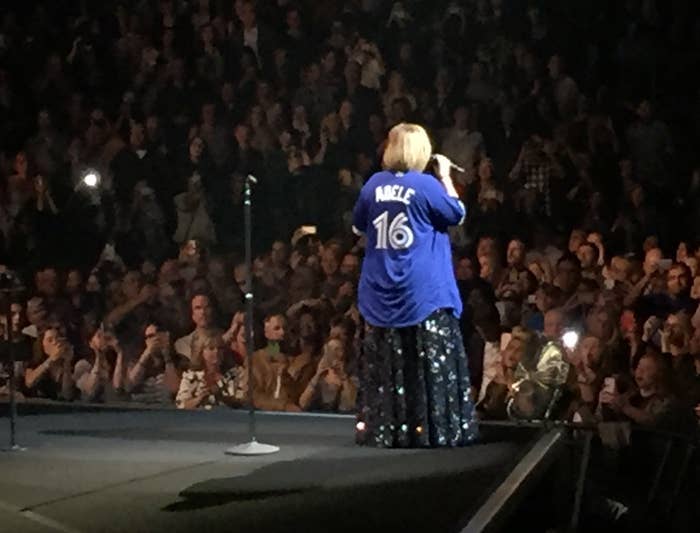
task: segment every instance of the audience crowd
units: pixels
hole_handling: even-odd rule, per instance
[[[246,354],[253,350],[254,402],[260,409],[354,411],[358,392],[358,361],[363,327],[355,301],[364,243],[350,232],[353,203],[364,181],[378,169],[387,128],[406,120],[426,125],[437,149],[466,170],[453,174],[469,213],[465,225],[451,229],[456,275],[465,305],[463,329],[479,411],[483,418],[504,418],[517,364],[533,343],[559,339],[567,327],[582,334],[578,346],[565,354],[572,367],[559,416],[583,421],[624,420],[659,428],[698,423],[700,415],[700,216],[700,167],[696,158],[698,88],[680,75],[700,62],[700,12],[693,3],[652,1],[516,2],[505,0],[425,1],[124,0],[99,2],[33,2],[5,11],[0,24],[0,290],[23,281],[24,292],[5,292],[0,386],[7,390],[9,349],[17,359],[15,378],[24,397],[103,402],[132,400],[190,409],[245,404],[249,383]],[[247,346],[243,313],[248,271],[242,261],[244,180],[253,174],[255,346]],[[101,177],[95,188],[85,184],[88,172]]]

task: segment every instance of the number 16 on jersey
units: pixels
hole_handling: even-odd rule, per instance
[[[385,249],[389,248],[396,249],[405,249],[411,246],[414,240],[414,235],[412,230],[408,224],[408,218],[405,212],[399,213],[389,222],[389,212],[385,210],[382,214],[375,218],[372,222],[377,231],[376,245],[375,249]]]

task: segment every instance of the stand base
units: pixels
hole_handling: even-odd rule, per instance
[[[243,444],[236,445],[226,450],[224,454],[239,456],[253,456],[273,454],[279,452],[280,448],[277,446],[260,443],[254,440]]]
[[[15,444],[14,446],[2,448],[1,447],[0,452],[6,453],[17,452],[22,452],[27,451],[27,448]]]

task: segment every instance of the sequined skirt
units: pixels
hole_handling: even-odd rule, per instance
[[[476,440],[478,433],[474,407],[470,394],[470,382],[467,361],[458,321],[449,310],[437,310],[417,326],[398,328],[382,328],[366,325],[360,360],[360,385],[356,439],[359,444],[380,447],[451,447],[468,445]]]

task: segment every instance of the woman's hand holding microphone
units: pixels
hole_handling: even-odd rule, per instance
[[[452,180],[450,172],[453,168],[461,172],[465,170],[456,165],[447,157],[441,154],[433,154],[430,159],[435,163],[436,175],[441,181],[445,187],[448,195],[455,198],[459,197]]]

